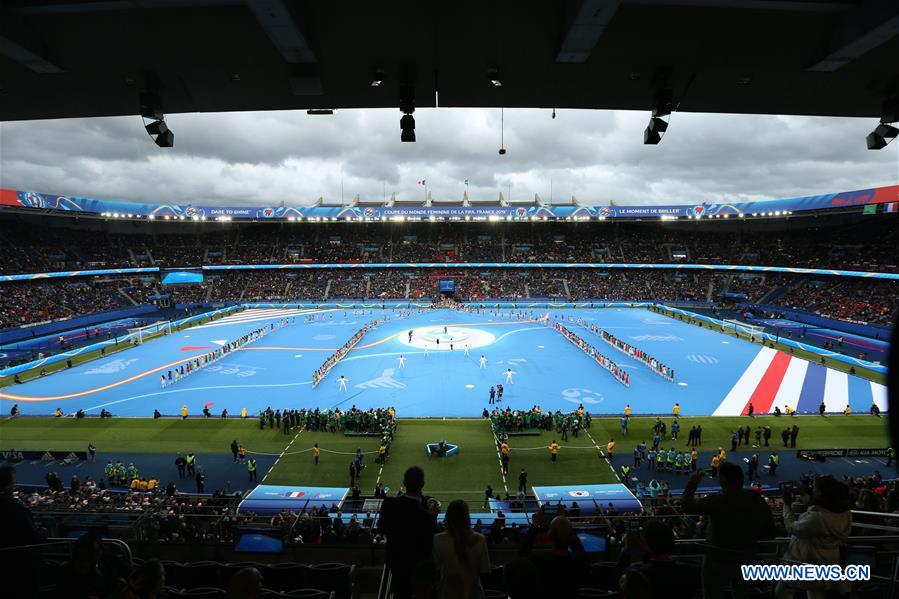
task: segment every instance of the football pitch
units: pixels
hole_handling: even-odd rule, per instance
[[[641,441],[651,442],[654,417],[632,418],[628,437],[621,437],[618,418],[595,418],[590,428],[563,442],[553,431],[544,431],[538,436],[510,437],[511,455],[508,479],[504,479],[489,422],[483,419],[400,419],[386,465],[375,464],[378,438],[299,430],[286,435],[278,429],[259,429],[257,419],[119,419],[23,418],[0,421],[0,449],[26,451],[84,451],[89,440],[97,446],[100,464],[122,453],[143,456],[148,465],[137,464],[144,473],[160,464],[163,471],[155,473],[163,483],[174,477],[173,457],[189,451],[197,454],[201,464],[205,455],[230,456],[229,444],[235,439],[253,454],[276,460],[272,469],[259,472],[259,483],[349,488],[349,465],[357,448],[367,453],[364,470],[358,483],[364,495],[372,493],[377,482],[394,491],[400,487],[404,469],[418,463],[426,470],[426,492],[444,502],[461,497],[476,506],[482,505],[484,490],[489,483],[496,492],[516,494],[520,469],[527,470],[528,487],[546,485],[579,485],[618,482],[617,475],[603,456],[609,438],[616,439],[614,464],[631,463],[633,448]],[[885,448],[889,443],[885,420],[868,415],[784,417],[688,417],[680,419],[682,430],[679,441],[665,440],[662,445],[685,449],[686,433],[695,424],[703,425],[703,450],[730,448],[730,435],[737,426],[772,426],[771,449],[781,450],[780,431],[795,424],[800,428],[796,449],[851,448]],[[459,454],[448,458],[427,458],[425,444],[442,439],[461,448]],[[883,461],[875,460],[861,464],[846,460],[835,465],[865,474],[883,468]],[[552,464],[547,446],[555,438],[562,445],[557,462]],[[765,460],[769,450],[746,448],[729,458],[736,461],[755,451]],[[322,448],[321,462],[315,466],[311,451],[314,442]],[[647,483],[650,473],[637,470],[640,479]],[[663,418],[670,427],[672,417]],[[700,466],[707,465],[701,456]]]
[[[569,412],[582,404],[593,416],[621,414],[629,404],[633,414],[668,414],[677,401],[684,416],[737,416],[752,402],[758,414],[789,405],[801,413],[816,413],[822,401],[829,412],[841,412],[848,403],[854,412],[867,412],[873,402],[886,410],[886,391],[883,385],[785,353],[641,308],[616,307],[573,309],[306,309],[288,308],[252,308],[54,373],[0,389],[0,409],[7,415],[15,404],[24,415],[51,415],[58,408],[69,415],[80,409],[93,416],[106,409],[116,416],[148,417],[157,409],[164,415],[179,415],[183,405],[195,416],[207,405],[214,415],[225,409],[233,416],[245,409],[253,416],[266,408],[361,409],[395,407],[398,417],[479,417],[487,404],[489,389],[501,383],[506,387],[502,406],[526,411],[537,404],[544,410]],[[172,383],[164,377],[187,362],[197,359],[247,333],[274,325],[269,334]],[[629,385],[624,385],[545,321],[560,322],[628,374]],[[673,369],[675,376],[667,380],[635,358],[606,343],[597,331],[605,330]],[[362,327],[378,321],[315,388],[311,375]]]

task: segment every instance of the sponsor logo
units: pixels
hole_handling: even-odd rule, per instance
[[[376,211],[372,208],[368,208],[364,209],[363,214],[366,217],[375,217],[376,215]]]
[[[591,496],[589,495],[591,494],[587,491],[583,490],[573,490],[568,492],[570,496],[577,498],[583,498]]]
[[[117,359],[86,371],[85,374],[91,375],[104,374],[114,374],[123,371],[131,364],[137,361],[137,359],[131,359],[127,360],[123,359]]]
[[[572,403],[578,404],[582,403],[587,404],[597,404],[602,402],[604,398],[602,394],[586,388],[570,388],[562,390],[561,394],[563,399]]]
[[[612,208],[608,207],[602,207],[599,211],[599,215],[602,217],[607,217],[614,216],[615,212]]]
[[[287,497],[296,499],[304,497],[307,493],[304,491],[296,491],[292,492],[287,492]]]
[[[698,216],[702,216],[705,212],[705,206],[699,205],[697,205],[692,207],[692,211],[693,215]]]
[[[394,378],[395,369],[391,368],[383,370],[383,371],[381,376],[355,385],[355,388],[362,389],[387,388],[388,389],[401,389],[406,388],[406,384]]]

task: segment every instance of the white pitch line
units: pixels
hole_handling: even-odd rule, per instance
[[[508,496],[508,489],[506,477],[503,471],[502,462],[501,456],[499,448],[500,444],[498,438],[492,428],[492,424],[489,420],[487,425],[491,427],[491,433],[494,437],[497,456],[499,464],[505,492]]]
[[[583,430],[603,458],[606,458],[605,454],[590,434],[586,429]],[[614,467],[608,460],[605,460],[607,464],[610,468],[618,481],[621,482],[620,476],[619,476]]]
[[[294,437],[281,453],[270,468],[266,474],[263,478],[260,484],[264,483],[267,478],[271,473],[277,465],[280,460],[287,452],[299,436],[305,429],[305,427],[301,427],[300,429]]]

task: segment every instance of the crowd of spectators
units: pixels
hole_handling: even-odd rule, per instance
[[[118,293],[115,281],[107,281],[96,278],[90,279],[79,278],[66,281],[48,282],[14,282],[0,283],[0,329],[14,327],[32,323],[68,318],[85,313],[115,309],[128,305],[128,301]]]
[[[100,267],[124,267],[141,266],[180,267],[214,264],[250,264],[318,262],[537,262],[550,263],[595,262],[738,264],[805,267],[894,272],[899,270],[899,261],[890,249],[899,243],[893,214],[864,222],[823,226],[790,222],[788,230],[758,230],[750,223],[691,223],[690,228],[664,229],[654,223],[500,223],[310,224],[273,223],[232,225],[226,229],[190,223],[191,233],[156,230],[153,223],[136,223],[131,234],[95,229],[103,223],[75,228],[71,219],[56,221],[52,227],[31,226],[8,219],[0,220],[0,250],[5,255],[0,274],[27,273]]]
[[[899,290],[895,281],[879,279],[828,279],[814,276],[770,273],[743,275],[675,270],[516,269],[380,270],[369,272],[318,269],[281,270],[223,271],[208,274],[204,283],[161,286],[157,279],[146,277],[80,277],[73,279],[0,283],[0,329],[125,307],[130,305],[151,303],[153,298],[166,297],[171,304],[234,301],[285,301],[339,299],[434,299],[440,297],[439,282],[448,279],[455,281],[455,299],[555,299],[617,301],[713,302],[733,305],[764,300],[765,305],[805,310],[836,319],[874,324],[890,324],[898,306]]]
[[[803,476],[796,484],[771,493],[748,487],[740,462],[722,462],[715,473],[721,491],[696,491],[706,474],[700,469],[691,476],[683,495],[673,495],[664,487],[644,500],[643,514],[619,514],[612,504],[585,511],[575,502],[541,507],[532,513],[528,524],[508,522],[501,511],[488,524],[471,518],[467,502],[454,499],[444,508],[426,493],[424,472],[415,466],[406,470],[401,492],[385,499],[378,514],[364,510],[351,515],[341,513],[337,506],[285,510],[270,517],[236,513],[240,495],[192,495],[179,493],[172,483],[151,492],[113,492],[88,479],[36,489],[16,488],[7,466],[2,473],[4,506],[24,506],[35,524],[27,533],[34,542],[51,535],[60,514],[130,514],[139,539],[153,543],[232,543],[236,526],[267,526],[280,531],[285,541],[294,544],[385,544],[386,562],[393,572],[396,596],[457,597],[459,588],[499,587],[511,597],[575,597],[579,588],[606,585],[605,590],[626,593],[635,585],[666,585],[640,597],[692,598],[700,588],[704,597],[718,597],[723,589],[734,584],[734,592],[745,591],[737,566],[762,559],[760,543],[776,536],[791,537],[781,563],[840,564],[841,550],[851,533],[870,534],[869,529],[857,528],[849,509],[899,515],[899,488],[896,481],[885,481],[878,472],[864,477]],[[590,530],[600,525],[619,562],[603,565],[612,575],[599,580],[576,533]],[[502,430],[531,425],[550,429],[583,419],[579,410],[569,414],[513,413],[508,410],[493,414],[495,421],[508,421]],[[503,577],[491,576],[489,545],[518,546],[519,557],[506,565]],[[696,546],[711,546],[701,563],[675,556],[675,540],[696,540]],[[773,589],[778,597],[787,597],[808,587],[779,584]],[[857,523],[894,524],[896,519],[859,515]],[[388,412],[372,415],[372,425],[389,419]],[[24,532],[13,526],[16,539]],[[443,510],[445,517],[439,522],[436,515]]]

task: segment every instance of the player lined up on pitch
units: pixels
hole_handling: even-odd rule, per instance
[[[314,389],[327,375],[346,355],[362,338],[366,333],[379,325],[388,318],[383,318],[369,322],[355,333],[345,344],[326,359],[322,365],[312,374],[312,385]],[[340,390],[346,391],[347,380],[342,374],[339,380]]]
[[[187,377],[198,370],[202,369],[246,345],[260,339],[269,333],[287,325],[289,321],[285,318],[250,332],[231,342],[227,343],[219,348],[188,361],[167,371],[161,375],[161,389],[170,386]]]

